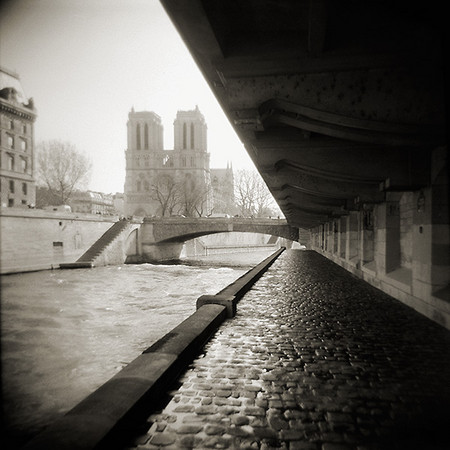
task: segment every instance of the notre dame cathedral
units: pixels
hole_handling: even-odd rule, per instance
[[[132,109],[128,116],[127,128],[128,140],[126,153],[126,174],[124,190],[125,216],[164,216],[183,215],[192,217],[205,216],[212,214],[234,214],[234,184],[232,167],[228,165],[226,169],[210,169],[210,155],[207,150],[207,126],[203,115],[196,106],[195,110],[185,111],[178,111],[174,124],[174,150],[165,150],[163,140],[163,127],[160,117],[153,112],[144,111],[136,112]]]

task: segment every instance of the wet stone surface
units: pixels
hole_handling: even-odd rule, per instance
[[[149,430],[130,441],[126,448],[151,449],[159,448],[236,449],[368,450],[377,449],[450,449],[450,430],[448,426],[450,410],[450,333],[402,304],[369,286],[314,252],[288,251],[279,258],[239,303],[237,316],[223,325],[179,380],[179,388],[171,392],[171,400],[162,411],[152,414],[148,419]]]

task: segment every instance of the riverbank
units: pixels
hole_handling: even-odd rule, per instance
[[[198,305],[197,311],[150,347],[107,382],[31,441],[25,448],[31,449],[54,448],[65,449],[83,449],[92,448],[100,443],[115,427],[131,415],[139,414],[143,402],[158,402],[178,374],[195,355],[213,332],[227,318],[227,307],[209,300],[206,304]],[[236,285],[236,296],[242,295],[251,285],[270,265],[279,256],[279,251],[227,287],[227,297],[233,297],[233,285]]]
[[[169,265],[123,265],[65,271],[55,270],[2,276],[2,360],[4,425],[8,427],[14,444],[11,448],[18,448],[17,442],[24,442],[69,410],[123,368],[146,348],[156,342],[195,311],[196,298],[205,294],[212,294],[231,283],[268,256],[267,252],[235,255],[234,260],[229,256],[220,263],[205,257],[198,261],[191,260]]]

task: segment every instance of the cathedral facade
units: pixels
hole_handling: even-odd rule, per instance
[[[210,215],[214,208],[214,190],[211,183],[210,156],[207,150],[207,126],[203,115],[196,106],[195,110],[185,111],[178,111],[174,123],[174,150],[164,150],[163,127],[160,117],[153,112],[143,111],[137,112],[132,109],[128,116],[127,128],[126,173],[124,192],[124,211],[126,216],[164,216],[183,215],[193,217]],[[226,191],[231,192],[229,187]]]

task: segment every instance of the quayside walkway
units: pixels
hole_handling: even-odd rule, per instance
[[[236,316],[224,323],[169,393],[169,402],[159,411],[154,411],[144,423],[137,423],[134,430],[120,430],[119,436],[134,434],[121,448],[153,449],[208,448],[333,450],[354,449],[450,449],[450,333],[402,304],[352,276],[317,253],[306,251],[288,251],[281,255],[238,304]]]

